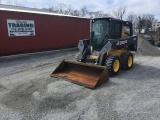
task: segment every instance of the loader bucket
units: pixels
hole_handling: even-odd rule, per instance
[[[77,84],[79,84],[90,88],[94,88],[104,83],[109,80],[108,71],[106,67],[92,64],[86,63],[76,62],[67,60],[63,60],[59,65],[54,71],[51,75],[51,77],[66,77],[67,79],[68,80]]]

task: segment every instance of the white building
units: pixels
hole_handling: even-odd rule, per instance
[[[152,26],[152,30],[155,31],[159,30],[157,29],[160,28],[160,22],[154,22]]]

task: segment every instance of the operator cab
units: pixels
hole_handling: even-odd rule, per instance
[[[104,46],[105,45],[107,44],[108,40],[124,38],[127,37],[132,36],[132,27],[130,22],[126,21],[124,21],[112,18],[96,18],[98,19],[94,19],[90,22],[92,23],[91,26],[91,37],[90,42],[91,40],[91,45],[93,48],[93,50],[100,51]]]

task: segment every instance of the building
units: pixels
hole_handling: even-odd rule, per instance
[[[154,22],[152,26],[152,31],[157,31],[158,29],[159,27],[160,29],[160,22]]]
[[[73,47],[77,46],[79,40],[89,38],[90,28],[90,19],[72,16],[53,13],[39,9],[20,7],[4,5],[0,5],[0,35],[1,33],[0,40],[0,56],[13,54],[24,53],[39,51],[58,49],[65,48]]]

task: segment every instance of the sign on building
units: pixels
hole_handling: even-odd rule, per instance
[[[35,36],[35,25],[33,20],[17,20],[7,19],[8,34],[8,36]]]

